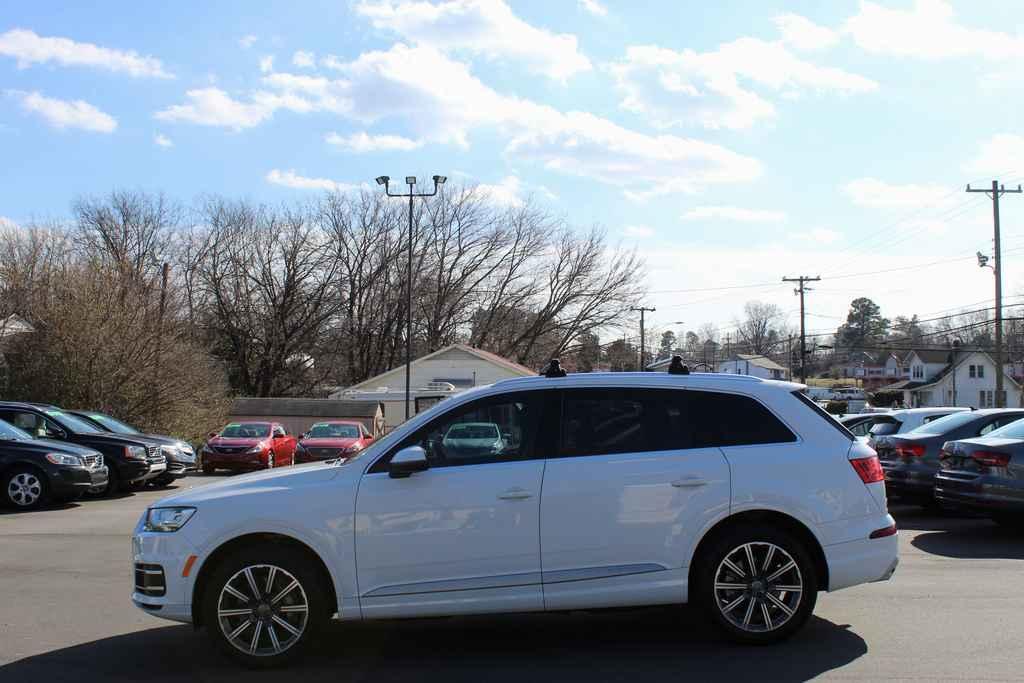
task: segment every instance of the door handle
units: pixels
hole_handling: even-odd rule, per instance
[[[497,495],[499,499],[510,500],[520,500],[532,497],[532,493],[524,489],[516,487],[516,488],[509,489]]]
[[[685,477],[687,478],[682,478],[675,481],[671,482],[671,486],[678,488],[693,488],[703,486],[711,483],[707,480],[695,477]]]

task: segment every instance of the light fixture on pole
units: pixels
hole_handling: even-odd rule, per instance
[[[447,180],[446,176],[434,175],[432,179],[434,183],[433,191],[428,193],[418,193],[413,191],[418,179],[414,176],[406,176],[405,181],[410,190],[406,193],[392,193],[389,186],[390,180],[389,176],[380,176],[376,178],[377,184],[383,186],[387,197],[409,198],[408,229],[408,247],[406,297],[406,352],[405,375],[405,420],[410,418],[411,372],[412,305],[412,294],[413,224],[414,197],[430,197],[436,195],[439,189]]]

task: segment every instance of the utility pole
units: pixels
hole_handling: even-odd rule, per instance
[[[633,307],[628,310],[633,311],[640,311],[640,331],[639,370],[646,371],[645,360],[645,312],[655,312],[657,308],[651,307]]]
[[[984,193],[991,198],[993,206],[994,245],[995,305],[995,353],[996,375],[995,406],[999,408],[1005,408],[1004,383],[1002,311],[1001,251],[999,197],[1003,194],[1008,193],[1019,194],[1023,192],[1020,185],[1015,189],[1006,190],[997,180],[992,180],[991,189],[972,189],[968,183],[966,193]]]
[[[801,276],[794,278],[783,277],[782,282],[796,282],[799,286],[793,291],[800,296],[800,362],[799,366],[801,383],[806,383],[806,343],[805,320],[805,291],[810,289],[806,287],[806,282],[821,281],[820,276],[811,277],[809,276]]]

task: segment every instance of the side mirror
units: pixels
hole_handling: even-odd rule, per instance
[[[306,439],[308,435],[308,433],[303,433],[296,437],[300,440]]]
[[[389,476],[392,478],[406,478],[417,472],[421,472],[430,468],[427,459],[425,450],[419,446],[410,446],[400,450],[394,455],[389,464]]]
[[[281,439],[285,437],[285,434],[277,433],[275,433],[272,438],[275,440],[277,440]]]
[[[218,432],[214,431],[207,433],[207,438],[208,440],[214,438],[218,435]]]

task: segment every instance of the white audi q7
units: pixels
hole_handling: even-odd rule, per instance
[[[134,603],[151,615],[201,625],[225,651],[250,666],[274,665],[293,659],[330,619],[353,620],[687,603],[698,603],[727,635],[742,642],[763,643],[786,638],[802,626],[812,613],[818,592],[890,578],[898,563],[896,525],[887,511],[883,474],[875,454],[801,393],[802,385],[740,376],[701,374],[614,373],[513,379],[461,393],[418,415],[354,457],[236,477],[169,496],[148,509],[133,533]],[[484,448],[447,437],[455,424],[497,425],[500,447]]]

